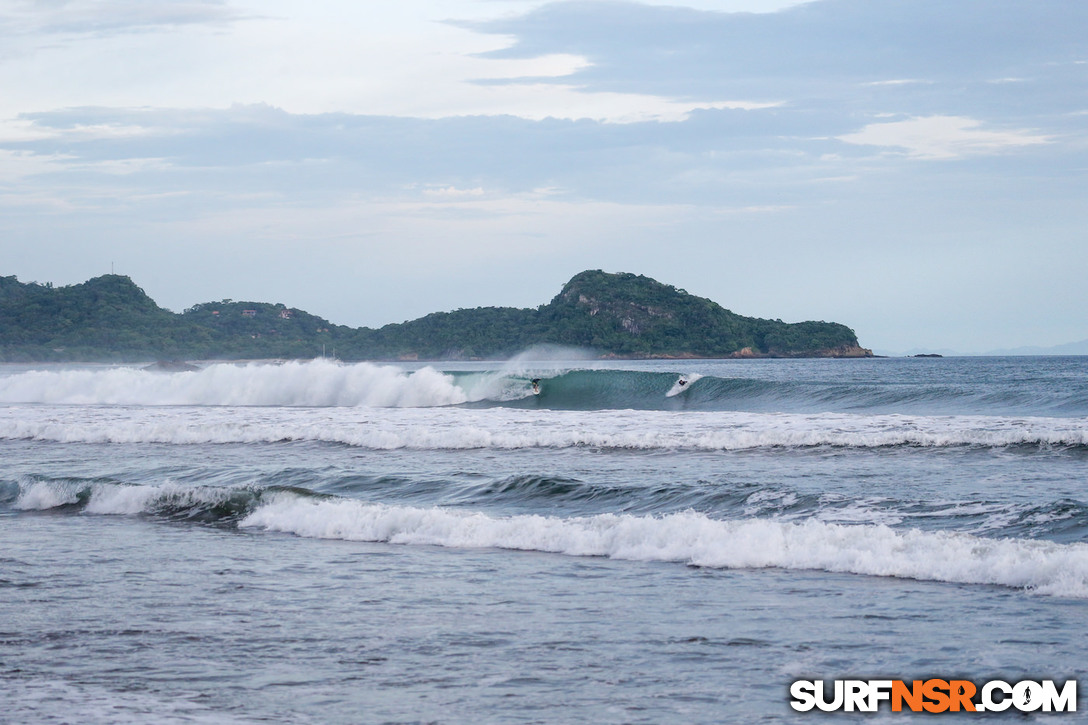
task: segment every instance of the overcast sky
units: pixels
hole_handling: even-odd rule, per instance
[[[401,0],[397,3],[253,0],[0,0],[0,275],[70,285],[113,270],[130,276],[163,306],[176,310],[223,298],[285,303],[348,325],[378,326],[441,310],[490,305],[529,307],[545,303],[577,272],[590,268],[646,274],[755,317],[837,320],[854,328],[863,345],[888,353],[944,348],[967,352],[1088,339],[1088,3],[1077,0],[674,0],[670,2],[483,0]]]

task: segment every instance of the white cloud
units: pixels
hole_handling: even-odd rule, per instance
[[[477,187],[465,189],[453,186],[435,187],[423,189],[424,195],[433,198],[447,200],[452,200],[470,198],[478,198],[484,196],[485,192],[482,187]]]
[[[29,177],[63,169],[63,162],[72,159],[68,156],[35,154],[27,151],[15,151],[0,149],[0,186],[20,182]]]
[[[568,76],[578,71],[589,67],[591,63],[584,57],[570,54],[551,54],[527,59],[516,59],[500,64],[502,66],[483,77],[487,79],[508,79],[558,77]]]
[[[645,5],[660,5],[674,7],[687,7],[700,10],[719,12],[734,12],[767,13],[776,12],[797,5],[804,4],[813,0],[640,0]]]
[[[163,0],[151,3],[134,0],[79,0],[34,4],[25,0],[0,11],[0,30],[12,40],[0,65],[0,123],[21,113],[76,107],[226,108],[236,104],[268,104],[293,113],[347,113],[432,118],[472,115],[509,115],[530,119],[592,119],[618,123],[685,120],[695,108],[763,108],[773,104],[718,97],[677,100],[641,92],[592,92],[566,79],[590,66],[589,59],[575,54],[549,53],[529,59],[483,57],[514,42],[510,37],[477,32],[447,20],[493,18],[512,11],[520,12],[540,2],[473,2],[469,0],[410,0],[396,5],[336,2],[301,5],[283,0],[235,0],[229,4],[212,0]],[[787,0],[736,0],[737,9],[774,9],[791,3]]]
[[[981,121],[959,116],[928,116],[893,122],[869,124],[857,132],[839,136],[839,140],[852,144],[900,149],[907,155],[923,159],[952,159],[975,155],[999,153],[1023,147],[1051,143],[1051,137],[1024,130],[992,131],[981,129]]]
[[[223,0],[157,0],[150,2],[139,0],[56,0],[48,2],[28,0],[15,0],[0,12],[0,19],[9,30],[22,34],[106,34],[137,31],[170,26],[205,24],[221,24],[240,18]]]
[[[861,84],[865,86],[898,86],[922,84],[927,84],[931,82],[920,79],[908,79],[894,79],[868,82]]]
[[[674,122],[686,120],[693,111],[703,109],[728,109],[751,110],[776,107],[781,102],[757,102],[741,100],[704,101],[682,101],[648,94],[609,92],[585,92],[575,85],[539,82],[494,86],[475,86],[467,83],[464,91],[458,91],[456,100],[433,106],[416,105],[412,117],[439,118],[456,115],[510,115],[531,120],[551,118],[570,120],[588,119],[607,123]]]

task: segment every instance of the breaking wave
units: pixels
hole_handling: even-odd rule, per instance
[[[286,488],[186,488],[172,484],[137,486],[81,481],[40,481],[23,484],[13,506],[25,510],[71,509],[98,515],[150,515],[231,525],[243,529],[286,533],[313,538],[458,548],[497,548],[638,561],[671,562],[710,568],[772,568],[810,570],[966,584],[998,585],[1047,595],[1088,598],[1088,544],[1011,538],[993,539],[955,532],[896,529],[880,524],[836,524],[810,519],[792,522],[768,518],[717,519],[691,511],[659,515],[605,514],[577,517],[534,515],[495,516],[476,511],[377,504]]]
[[[674,562],[710,568],[770,568],[801,569],[970,584],[994,584],[1059,596],[1088,597],[1088,545],[1011,539],[988,540],[966,534],[914,530],[898,531],[882,525],[841,525],[811,521],[793,523],[764,519],[718,520],[690,511],[657,517],[611,514],[574,518],[527,515],[500,518],[478,513],[442,509],[379,505],[341,499],[319,501],[283,495],[244,518],[238,526],[319,538],[463,548],[500,548],[628,560]]]
[[[362,407],[386,408],[459,406],[570,410],[621,410],[792,412],[890,412],[924,414],[1088,415],[1088,389],[1077,381],[1039,387],[1006,375],[983,384],[971,379],[965,367],[953,381],[912,376],[913,370],[892,369],[893,376],[874,381],[859,373],[863,368],[815,371],[810,378],[768,379],[757,377],[725,377],[685,370],[671,371],[564,368],[556,361],[535,369],[525,360],[513,360],[495,369],[444,371],[428,366],[417,370],[367,363],[344,364],[324,359],[304,362],[231,364],[223,362],[192,371],[166,372],[130,367],[33,370],[0,375],[0,404],[65,404],[69,405]],[[539,390],[533,391],[532,380],[539,380]],[[843,373],[852,370],[855,375],[844,379]]]
[[[769,519],[794,523],[812,520],[830,524],[882,524],[901,530],[908,527],[932,531],[956,531],[989,538],[1042,539],[1060,543],[1084,542],[1088,533],[1088,504],[1072,498],[1006,502],[976,496],[965,499],[933,498],[922,501],[878,494],[854,499],[835,493],[762,486],[709,484],[700,480],[662,486],[586,481],[567,476],[521,474],[501,477],[366,474],[353,471],[329,471],[317,476],[312,471],[287,469],[261,476],[260,480],[226,476],[216,483],[193,483],[190,471],[163,472],[162,483],[151,485],[109,478],[58,478],[34,476],[0,482],[0,507],[28,510],[59,510],[79,512],[141,514],[213,524],[236,523],[279,493],[326,500],[374,500],[389,504],[466,508],[499,514],[547,512],[579,517],[615,513],[661,516],[685,511],[702,513],[719,518]]]
[[[342,365],[331,361],[316,360],[278,364],[214,364],[200,370],[168,373],[128,367],[97,369],[30,371],[0,378],[0,403],[30,403],[98,405],[163,406],[177,405],[196,406],[421,407],[452,405],[469,401],[466,392],[455,385],[452,377],[427,366],[411,373],[396,367],[367,364]]]
[[[12,504],[13,508],[21,510],[70,510],[93,514],[135,515],[149,514],[164,518],[218,524],[239,521],[259,505],[263,497],[282,489],[277,488],[188,486],[172,483],[149,486],[128,485],[110,482],[71,479],[36,481],[20,484]]]

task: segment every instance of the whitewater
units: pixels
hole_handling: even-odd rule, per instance
[[[497,363],[349,364],[330,360],[199,364],[195,371],[165,372],[142,366],[0,365],[0,679],[13,721],[135,722],[462,721],[740,722],[752,719],[792,721],[785,694],[792,679],[855,676],[1076,677],[1084,661],[1075,643],[1088,633],[1088,375],[1085,358],[1029,358],[608,362],[526,356]]]

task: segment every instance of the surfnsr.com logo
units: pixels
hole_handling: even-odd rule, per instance
[[[790,686],[791,706],[795,711],[806,712],[816,709],[823,711],[876,712],[885,701],[893,712],[907,711],[936,713],[953,712],[1001,712],[1012,709],[1022,712],[1075,712],[1077,708],[1077,681],[1070,679],[1060,686],[1052,680],[1026,680],[1014,683],[994,679],[979,686],[970,681],[933,679],[911,681],[873,680],[834,680],[833,684],[818,680],[797,680]]]

